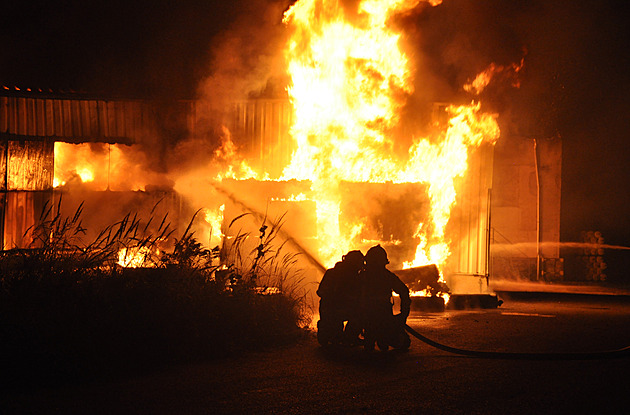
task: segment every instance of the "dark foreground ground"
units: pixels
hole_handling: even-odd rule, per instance
[[[189,414],[259,413],[320,414],[374,413],[481,414],[611,414],[626,413],[630,407],[630,358],[588,360],[519,360],[471,358],[440,351],[415,339],[407,353],[386,352],[366,353],[359,349],[346,349],[330,352],[321,350],[312,334],[295,346],[209,362],[169,368],[130,377],[25,390],[5,390],[0,403],[0,413],[67,414]],[[431,339],[455,347],[498,352],[583,352],[619,349],[630,345],[630,303],[627,297],[603,296],[564,296],[536,298],[531,296],[508,298],[503,296],[504,304],[497,309],[448,311],[439,313],[412,312],[408,324]]]

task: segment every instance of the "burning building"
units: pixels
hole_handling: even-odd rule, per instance
[[[462,87],[467,99],[452,103],[410,99],[418,92],[413,61],[402,46],[400,29],[388,20],[412,10],[419,2],[361,2],[351,14],[341,3],[298,1],[283,14],[288,37],[281,51],[289,79],[279,95],[232,99],[226,106],[219,140],[204,138],[202,125],[210,107],[204,100],[177,103],[183,125],[191,140],[181,140],[182,157],[192,157],[198,150],[195,144],[211,142],[216,148],[212,158],[185,172],[149,170],[149,161],[134,163],[158,139],[161,120],[169,117],[154,103],[143,101],[93,99],[4,89],[0,117],[4,172],[2,230],[4,249],[25,245],[22,235],[33,224],[42,205],[60,192],[77,201],[91,191],[94,210],[121,205],[122,191],[144,208],[166,197],[164,209],[176,212],[174,218],[183,217],[199,208],[206,209],[208,244],[233,237],[225,224],[244,212],[255,212],[255,221],[282,219],[285,238],[326,268],[351,249],[366,249],[378,243],[387,248],[393,270],[436,264],[452,290],[484,290],[489,276],[538,278],[551,266],[556,277],[561,263],[557,250],[544,248],[542,243],[559,241],[560,142],[521,137],[499,129],[499,114],[486,112],[477,96],[498,71],[517,73],[520,66],[501,67],[494,65]],[[83,160],[75,159],[81,150],[73,146],[70,158],[64,148],[77,143],[89,147]],[[100,174],[92,176],[77,165],[88,160]]]
[[[132,161],[139,156],[136,146],[146,141],[146,137],[153,135],[158,127],[156,104],[137,100],[111,100],[68,92],[34,91],[5,87],[0,97],[0,139],[2,181],[2,199],[0,205],[0,226],[3,249],[24,248],[30,245],[29,231],[36,225],[46,205],[61,207],[61,216],[71,216],[82,203],[88,239],[129,212],[150,211],[160,201],[164,201],[156,211],[169,211],[175,221],[182,210],[181,201],[172,189],[158,185],[157,175],[140,170],[144,164]]]

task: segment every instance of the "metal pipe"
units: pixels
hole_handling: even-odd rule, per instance
[[[486,240],[486,260],[485,269],[486,287],[489,288],[490,263],[490,257],[491,249],[490,245],[491,227],[491,212],[492,192],[492,188],[489,187],[487,197],[487,216],[486,221],[487,219]]]
[[[540,270],[541,264],[540,241],[541,232],[540,227],[540,182],[538,161],[537,146],[537,140],[533,139],[535,173],[536,179],[536,185],[537,189],[536,198],[536,279],[539,280],[541,275]]]

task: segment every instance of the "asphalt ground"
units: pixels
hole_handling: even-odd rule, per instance
[[[263,351],[215,361],[167,368],[131,377],[81,384],[69,384],[29,390],[15,390],[1,398],[0,413],[51,414],[253,414],[261,413],[292,414],[350,414],[363,413],[386,414],[626,414],[630,405],[630,358],[561,360],[550,358],[540,360],[486,359],[462,356],[442,351],[414,339],[409,352],[365,352],[359,348],[321,349],[312,333],[296,345],[280,349]],[[630,346],[630,302],[626,296],[566,296],[521,298],[504,293],[502,306],[494,309],[450,310],[430,313],[413,311],[408,321],[409,326],[431,339],[450,346],[473,350],[528,353],[585,353],[593,351],[614,350]]]

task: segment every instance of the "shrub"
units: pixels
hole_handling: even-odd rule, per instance
[[[244,249],[249,233],[240,233],[230,247],[206,249],[196,240],[190,224],[169,250],[157,250],[174,234],[164,217],[153,234],[148,233],[151,218],[143,227],[137,215],[127,215],[120,221],[104,230],[90,244],[82,244],[80,236],[85,233],[80,221],[82,206],[70,219],[51,214],[51,209],[46,207],[36,227],[30,230],[35,239],[29,249],[14,249],[0,252],[0,345],[1,367],[10,383],[17,381],[20,375],[32,380],[32,373],[48,374],[57,380],[62,375],[75,377],[196,359],[206,359],[255,348],[275,346],[296,340],[303,333],[301,328],[306,318],[295,255],[283,253],[283,245],[275,247],[278,224],[260,226],[259,243],[253,251]],[[124,268],[116,264],[122,248],[143,252],[142,264],[152,267]]]

